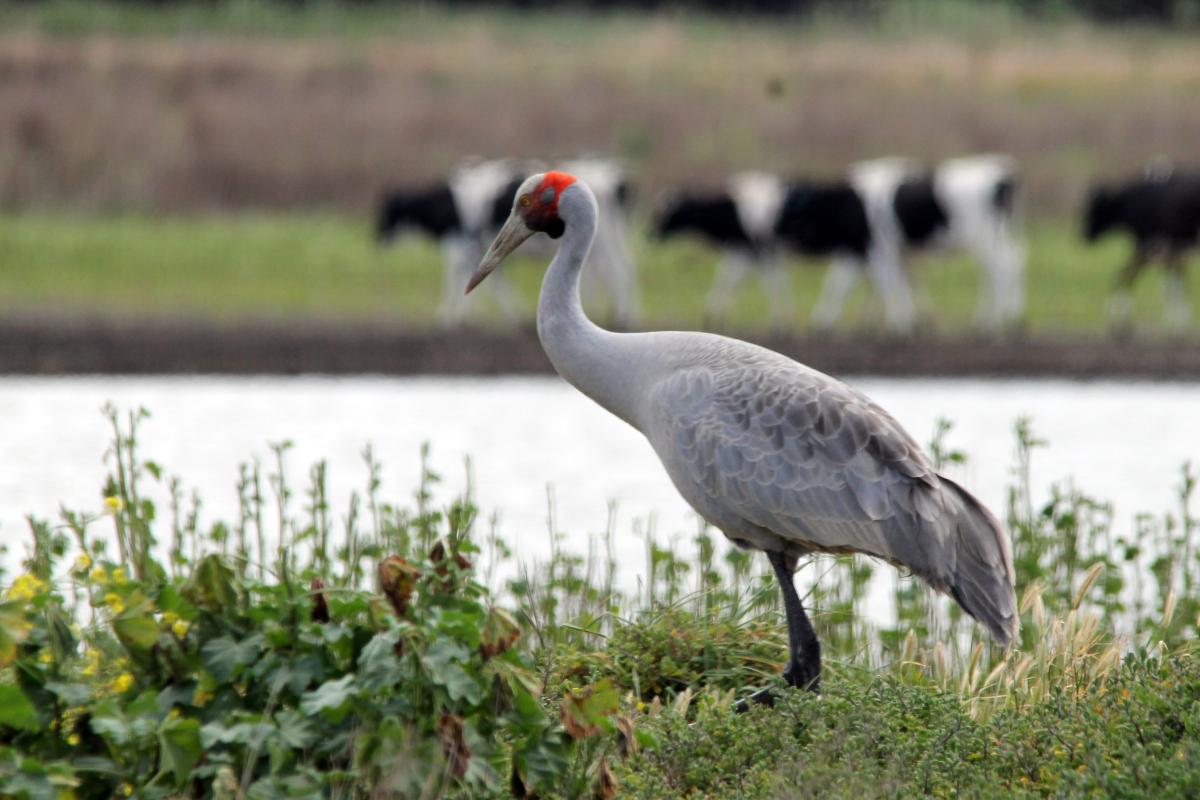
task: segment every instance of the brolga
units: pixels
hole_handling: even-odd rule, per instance
[[[886,411],[846,384],[773,351],[740,340],[699,332],[615,333],[597,326],[585,316],[579,292],[580,274],[597,226],[597,205],[590,188],[570,174],[552,171],[527,177],[517,191],[511,213],[466,287],[469,293],[525,240],[539,231],[562,240],[543,280],[537,314],[538,338],[557,372],[575,387],[646,436],[679,492],[700,515],[740,547],[765,551],[781,587],[791,654],[782,677],[792,686],[818,690],[821,670],[820,643],[793,584],[798,559],[813,553],[865,553],[913,573],[952,598],[1003,645],[1010,643],[1018,629],[1011,547],[997,519],[965,489],[937,473],[918,445]],[[769,689],[753,698],[770,703]]]

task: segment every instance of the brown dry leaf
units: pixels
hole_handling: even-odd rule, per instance
[[[607,757],[602,757],[598,766],[596,779],[593,786],[592,800],[611,800],[617,795],[617,784],[616,779],[607,761]]]
[[[381,589],[390,602],[397,615],[404,616],[407,610],[418,579],[421,572],[414,566],[399,556],[389,556],[379,563],[379,577]]]
[[[576,739],[580,739],[601,734],[610,723],[606,721],[615,714],[619,705],[619,694],[606,678],[596,684],[567,694],[562,700],[560,717],[568,734]]]
[[[470,754],[463,735],[463,721],[460,716],[449,714],[443,714],[439,719],[436,727],[443,753],[449,766],[451,774],[457,777],[462,777],[467,771]]]
[[[485,660],[506,651],[515,644],[520,635],[520,627],[515,618],[507,611],[497,608],[491,608],[482,628],[481,635],[480,652]]]
[[[442,583],[443,593],[451,594],[454,588],[452,580],[449,576],[449,569],[446,563],[446,546],[440,539],[430,551],[429,560],[435,564],[435,574],[446,579]],[[460,553],[454,551],[453,556],[454,562],[460,571],[470,570],[472,563]]]
[[[638,751],[638,743],[634,732],[635,728],[635,724],[632,718],[626,715],[622,715],[617,717],[615,721],[618,732],[618,744],[620,755],[625,757]]]
[[[325,585],[321,578],[313,578],[310,584],[310,589],[313,593],[313,607],[311,613],[311,618],[312,622],[326,623],[331,620],[328,604],[324,591]]]

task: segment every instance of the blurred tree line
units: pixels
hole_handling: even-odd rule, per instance
[[[721,14],[774,14],[799,16],[817,14],[867,18],[883,15],[892,6],[935,6],[942,5],[1006,7],[1022,15],[1033,18],[1075,15],[1102,22],[1132,20],[1155,23],[1200,22],[1200,0],[570,0],[432,0],[450,6],[487,6],[591,8],[601,10],[678,10],[698,9]],[[293,6],[325,0],[281,0]],[[179,0],[131,0],[156,4],[168,4]],[[385,0],[348,0],[352,2],[373,3]]]
[[[587,7],[599,9],[636,9],[651,10],[696,8],[718,13],[740,14],[753,13],[800,15],[820,13],[868,18],[883,14],[891,4],[914,5],[910,0],[443,0],[450,5],[508,5],[522,7]],[[966,6],[1005,6],[1023,15],[1036,18],[1074,14],[1099,21],[1139,20],[1148,22],[1171,23],[1200,21],[1200,0],[941,0],[945,3]],[[937,0],[924,0],[927,5],[938,5]],[[290,0],[302,4],[308,0]]]
[[[893,7],[917,10],[942,6],[1005,8],[1034,19],[1077,16],[1102,22],[1130,20],[1161,24],[1200,23],[1200,0],[334,0],[352,5],[407,5],[412,3],[462,7],[505,6],[523,8],[564,8],[606,10],[703,10],[711,13],[737,15],[754,14],[800,16],[820,14],[865,19],[882,16]],[[125,5],[161,7],[191,4],[218,6],[230,0],[117,0]],[[299,8],[311,5],[328,4],[330,0],[266,0],[286,7]],[[17,5],[37,5],[41,0],[18,0]]]

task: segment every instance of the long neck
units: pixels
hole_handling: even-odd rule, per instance
[[[537,318],[538,334],[543,347],[557,372],[566,380],[606,409],[635,426],[638,364],[635,353],[631,352],[629,335],[610,332],[594,324],[585,314],[580,297],[580,279],[583,266],[595,234],[597,221],[595,201],[587,203],[579,203],[567,224],[560,246],[545,275],[540,294]]]

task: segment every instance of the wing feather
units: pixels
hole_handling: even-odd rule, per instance
[[[704,514],[706,508],[728,525],[728,514],[814,549],[859,550],[918,568],[937,544],[911,545],[898,540],[915,532],[936,536],[938,531],[927,524],[939,514],[938,477],[913,440],[890,415],[848,386],[775,354],[738,361],[725,354],[719,362],[678,370],[656,387],[653,399],[655,423],[650,437],[686,497]]]

